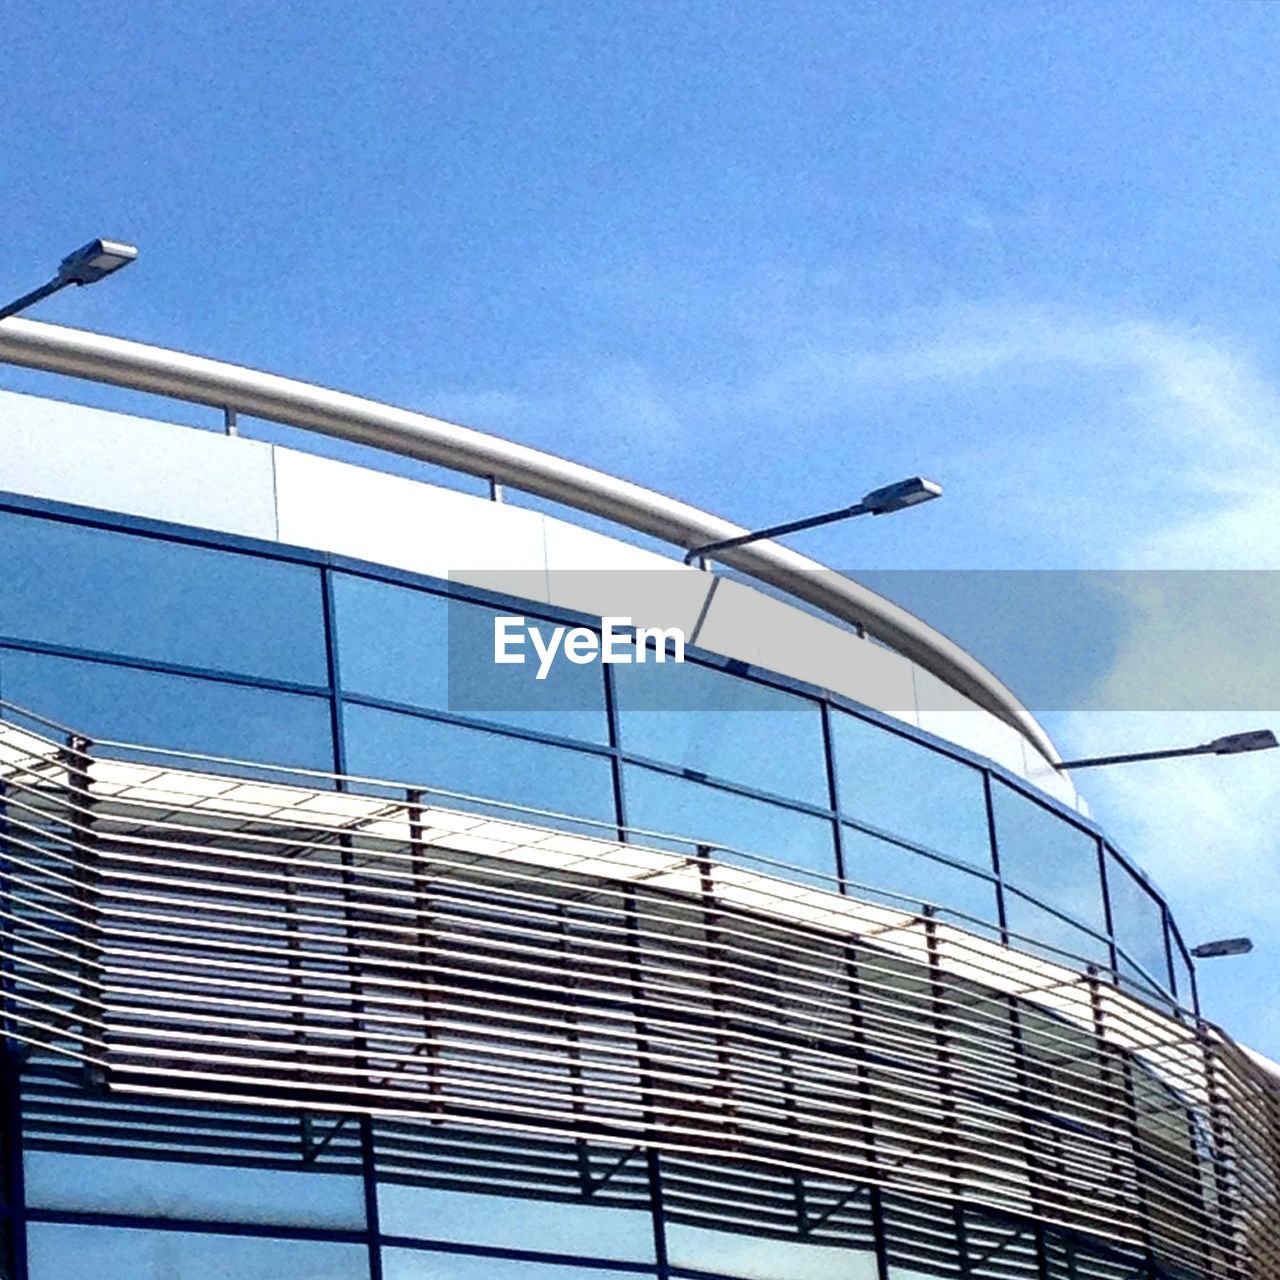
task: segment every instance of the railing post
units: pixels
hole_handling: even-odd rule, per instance
[[[19,1043],[15,1038],[17,1024],[15,1020],[16,1010],[15,997],[17,984],[14,947],[16,906],[13,889],[11,851],[9,843],[8,811],[7,807],[8,783],[0,779],[0,983],[3,993],[3,1050],[6,1057],[19,1049]]]
[[[937,1049],[936,1077],[939,1089],[942,1138],[946,1145],[951,1194],[957,1201],[961,1195],[957,1157],[959,1145],[958,1113],[954,1090],[953,1058],[950,1047],[949,1021],[945,979],[942,972],[936,910],[932,904],[923,904],[922,916],[925,936],[931,1003],[931,1014]]]
[[[857,947],[851,942],[842,947],[844,973],[848,1002],[852,1044],[856,1056],[854,1065],[857,1097],[865,1131],[867,1168],[869,1177],[874,1181],[878,1165],[877,1139],[873,1085],[870,1070],[870,1053],[863,1002],[862,984]]]
[[[81,1049],[85,1083],[91,1087],[101,1087],[105,1081],[102,1067],[91,1060],[100,1055],[100,1048],[94,1047],[92,1025],[96,1018],[100,1028],[99,1047],[106,1044],[106,992],[103,962],[101,895],[101,874],[94,824],[94,805],[91,793],[90,752],[93,745],[88,738],[74,733],[67,736],[64,756],[67,772],[69,847],[74,868],[75,894],[79,906],[78,993],[74,998],[73,1026],[78,1020],[81,1032]]]
[[[1131,1154],[1136,1205],[1136,1225],[1149,1269],[1152,1261],[1153,1224],[1146,1172],[1147,1159],[1138,1118],[1138,1103],[1132,1061],[1128,1052],[1117,1046],[1113,1054],[1107,1043],[1098,965],[1091,964],[1086,972],[1103,1095],[1108,1109],[1108,1126],[1115,1134],[1121,1121]],[[1113,1192],[1119,1197],[1123,1171],[1119,1143],[1113,1140],[1112,1178],[1118,1183]],[[1120,1062],[1118,1074],[1113,1067],[1113,1057]]]
[[[406,792],[406,814],[408,823],[412,893],[415,921],[415,941],[418,959],[420,998],[423,1023],[423,1052],[427,1073],[427,1089],[432,1098],[433,1124],[443,1123],[439,1098],[441,1091],[439,1053],[434,1025],[435,1015],[430,983],[434,969],[435,935],[429,861],[426,854],[423,791],[411,787]]]
[[[1241,1265],[1235,1225],[1235,1198],[1232,1186],[1233,1155],[1229,1124],[1218,1081],[1217,1055],[1210,1030],[1203,1020],[1197,1019],[1197,1036],[1203,1059],[1206,1097],[1209,1115],[1212,1146],[1211,1157],[1213,1167],[1222,1255],[1223,1275],[1229,1280],[1246,1280],[1246,1273]]]
[[[711,857],[711,846],[699,843],[696,847],[696,859],[699,870],[700,896],[707,965],[708,984],[715,1029],[718,1086],[715,1091],[721,1098],[726,1133],[736,1131],[736,1109],[733,1101],[732,1058],[728,1033],[729,1019],[727,1014],[725,981],[720,924],[721,914],[715,892],[713,863]]]

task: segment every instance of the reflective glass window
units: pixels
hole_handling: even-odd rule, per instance
[[[921,903],[931,903],[957,913],[956,922],[967,928],[973,927],[969,918],[998,925],[998,913],[994,880],[846,825],[842,831],[845,872],[853,896],[878,896],[858,886],[887,890],[910,901],[904,902],[898,897],[888,895],[880,899],[889,905],[915,911]],[[947,919],[948,912],[944,909],[939,915]]]
[[[559,1263],[529,1261],[401,1248],[383,1248],[381,1255],[384,1280],[600,1280],[608,1275],[617,1273]],[[630,1271],[624,1274],[644,1276],[651,1273]]]
[[[613,665],[621,743],[625,751],[682,767],[692,772],[825,807],[830,803],[820,708],[815,701],[766,686],[751,679],[690,662]]]
[[[849,817],[987,870],[992,866],[983,776],[979,770],[913,740],[855,716],[833,711],[831,721],[840,810]]]
[[[637,1210],[596,1203],[587,1197],[571,1200],[488,1195],[417,1185],[385,1183],[379,1185],[379,1221],[383,1234],[438,1241],[632,1261],[654,1261],[653,1219],[649,1209]]]
[[[328,698],[280,692],[209,680],[13,650],[0,650],[0,697],[94,737],[283,765],[325,770],[333,769],[332,738]]]
[[[1110,948],[1106,940],[1081,928],[1006,886],[1004,897],[1008,928],[1011,934],[1010,943],[1014,948],[1044,955],[1048,959],[1068,964],[1077,957],[1109,969],[1111,964]]]
[[[790,1239],[784,1236],[725,1231],[668,1220],[666,1228],[668,1255],[672,1266],[750,1280],[875,1280],[879,1273],[873,1249],[856,1249],[809,1234],[802,1237],[798,1229]]]
[[[518,616],[511,610],[499,610],[404,586],[348,575],[334,575],[334,592],[341,682],[345,692],[435,710],[439,710],[600,744],[608,741],[602,669],[599,661],[578,665],[559,655],[538,680],[540,665],[530,641],[525,641],[525,664],[497,664],[494,659],[494,620],[499,616]],[[537,623],[548,644],[555,623]]]
[[[1095,837],[1060,815],[1001,782],[993,780],[993,796],[1001,872],[1004,882],[1101,932],[1106,926],[1098,863],[1098,843]]]
[[[613,823],[615,819],[611,766],[608,758],[567,748],[350,703],[343,712],[347,771],[359,775],[402,781],[561,814]]]
[[[686,837],[686,841],[672,846],[688,852],[688,841],[703,842],[715,847],[728,846],[831,877],[836,873],[832,823],[825,819],[686,779],[637,766],[624,768],[624,789],[628,827]],[[637,836],[643,843],[665,843],[648,837]],[[760,864],[759,869],[768,872],[770,868]]]
[[[359,1129],[349,1124],[334,1128],[330,1118],[309,1117],[326,1140],[320,1149],[308,1141],[303,1116],[282,1111],[234,1110],[185,1100],[87,1095],[81,1082],[64,1066],[50,1070],[28,1062],[23,1074],[24,1179],[27,1204],[40,1209],[363,1230],[365,1217]],[[145,998],[143,1003],[172,1011],[174,996],[161,985],[159,999]],[[150,968],[148,956],[139,956],[137,963]],[[207,1006],[196,1006],[197,1015],[208,1014]]]
[[[1165,947],[1163,909],[1153,895],[1115,855],[1107,851],[1107,882],[1115,939],[1118,948],[1160,986],[1168,987],[1169,982],[1168,959]]]
[[[30,1280],[65,1280],[69,1277],[90,1276],[95,1280],[175,1280],[179,1277],[198,1277],[202,1280],[368,1280],[368,1249],[363,1245],[167,1230],[150,1230],[40,1223],[27,1226]]]
[[[303,683],[328,684],[320,576],[316,568],[257,556],[0,512],[0,634],[33,641]]]
[[[84,1212],[101,1212],[148,1216],[363,1229],[365,1217],[362,1178],[320,1170],[303,1170],[299,1143],[296,1170],[267,1169],[221,1164],[211,1172],[210,1166],[181,1160],[127,1158],[99,1152],[74,1154],[63,1151],[28,1150],[24,1156],[24,1181],[27,1203],[32,1207]]]

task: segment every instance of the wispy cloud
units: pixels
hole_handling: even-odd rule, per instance
[[[959,307],[899,318],[876,344],[835,342],[794,355],[738,391],[739,407],[823,417],[855,408],[880,391],[910,389],[986,395],[995,384],[1010,389],[1050,371],[1089,394],[1090,413],[1082,421],[1039,419],[1032,438],[985,442],[985,464],[999,469],[1006,492],[1050,487],[1055,497],[1038,511],[1065,552],[1125,569],[1280,569],[1280,393],[1242,347],[1209,332],[1141,318],[1091,315],[1049,307]],[[1275,816],[1280,810],[1280,767],[1272,756],[1191,759],[1080,775],[1097,814],[1165,890],[1189,938],[1253,931],[1261,944],[1258,955],[1232,969],[1204,967],[1209,1009],[1274,1055],[1280,1052],[1280,1020],[1241,996],[1241,976],[1251,972],[1273,990],[1280,976],[1280,854]],[[1130,601],[1130,622],[1097,705],[1125,706],[1124,687],[1159,679],[1174,687],[1194,674],[1202,691],[1205,664],[1226,668],[1223,683],[1276,639],[1253,630],[1226,638],[1214,610],[1178,614],[1160,592]],[[1196,743],[1236,729],[1257,727],[1243,710],[1228,714],[1081,712],[1060,719],[1058,733],[1073,755]]]

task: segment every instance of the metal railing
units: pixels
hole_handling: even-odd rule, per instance
[[[1280,1272],[1280,1085],[1212,1025],[1136,1002],[1089,966],[1050,962],[952,925],[931,909],[896,908],[789,881],[699,847],[687,854],[447,805],[424,789],[364,795],[347,780],[315,778],[307,785],[104,756],[83,738],[3,722],[0,726],[0,881],[5,1035],[35,1053],[77,1062],[109,1092],[336,1113],[410,1117],[497,1134],[566,1137],[819,1177],[836,1176],[917,1199],[988,1208],[1142,1251],[1150,1262],[1233,1280],[1269,1280]]]
[[[745,528],[673,498],[582,465],[465,426],[292,379],[152,345],[18,318],[0,322],[0,361],[216,407],[229,429],[237,414],[252,416],[424,461],[560,503],[686,549],[748,532]],[[1051,763],[1060,758],[1044,729],[1001,681],[953,641],[889,600],[781,544],[765,540],[724,553],[723,562],[750,577],[839,620],[859,626],[1017,730]]]

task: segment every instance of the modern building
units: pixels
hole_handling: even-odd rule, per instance
[[[743,531],[677,501],[477,431],[255,371],[52,325],[4,321],[0,355],[7,363],[207,406],[223,416],[208,430],[0,391],[0,912],[4,1014],[4,1276],[20,1280],[574,1280],[619,1275],[757,1280],[1192,1280],[1272,1280],[1280,1271],[1280,1081],[1199,1012],[1193,965],[1169,902],[1089,818],[1041,725],[992,674],[921,620],[775,543],[725,552],[728,575],[681,565],[684,550]],[[492,660],[495,618],[598,632],[610,616],[685,634],[685,663],[552,662],[546,674]],[[432,465],[431,482],[237,435],[242,419],[262,418]]]

